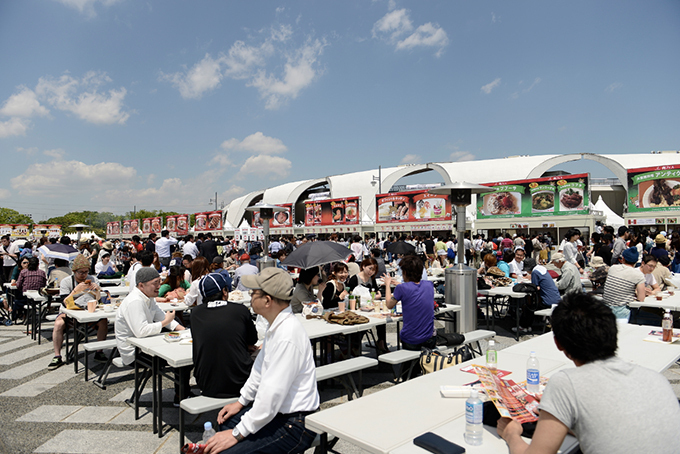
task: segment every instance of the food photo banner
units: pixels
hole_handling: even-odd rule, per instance
[[[316,226],[350,225],[359,224],[359,197],[353,198],[334,199],[314,201],[310,200],[305,202],[305,227]]]
[[[121,225],[120,221],[117,221],[113,222],[108,222],[107,224],[106,235],[109,236],[115,236],[120,235],[121,231]]]
[[[222,211],[211,211],[209,212],[195,213],[195,222],[194,231],[197,232],[209,231],[222,230]]]
[[[32,234],[36,237],[43,234],[43,231],[45,231],[47,236],[51,238],[56,237],[61,237],[61,225],[47,224],[34,224],[32,230]]]
[[[134,235],[139,235],[139,220],[135,219],[130,220],[122,220],[122,235],[126,238],[130,238]]]
[[[628,169],[628,212],[647,212],[669,210],[676,210],[680,209],[680,165],[664,166],[632,169]]]
[[[414,191],[382,194],[376,195],[376,223],[414,222],[425,221],[450,221],[452,218],[452,211],[449,196],[445,195],[431,194],[424,190],[419,191]]]
[[[162,217],[154,217],[150,218],[146,218],[142,219],[142,232],[144,235],[148,235],[152,233],[160,234],[162,229]]]
[[[494,183],[483,185],[490,187],[490,192],[479,194],[477,198],[477,219],[484,219],[532,217],[560,215],[588,214],[590,197],[589,173],[571,175],[563,175],[545,178]]]

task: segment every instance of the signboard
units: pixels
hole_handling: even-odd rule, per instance
[[[27,224],[11,224],[11,236],[15,238],[23,238],[28,237],[29,233],[29,225]]]
[[[414,191],[382,194],[376,195],[376,223],[414,222],[429,221],[450,221],[452,218],[451,204],[448,195],[431,194],[426,191]]]
[[[146,218],[142,219],[142,232],[144,235],[148,235],[152,233],[160,234],[162,229],[162,217],[153,217],[151,218]]]
[[[49,225],[48,228],[48,235],[50,238],[54,237],[58,238],[61,237],[62,233],[61,229],[61,225]]]
[[[12,231],[12,225],[8,224],[1,224],[0,227],[0,236],[9,235],[11,235]]]
[[[108,222],[107,225],[106,235],[109,236],[113,236],[120,235],[121,231],[121,225],[120,221],[117,221],[113,222]]]
[[[628,199],[627,204],[629,213],[674,210],[680,210],[680,165],[663,166],[632,169],[628,169]]]
[[[175,224],[177,234],[183,236],[188,234],[189,230],[190,216],[186,214],[176,215],[176,226]]]
[[[319,201],[305,201],[305,227],[316,226],[353,225],[359,224],[359,197],[352,198],[334,199]]]
[[[196,232],[222,230],[222,211],[209,211],[211,212],[195,213],[195,224],[194,229]]]
[[[274,213],[274,217],[269,221],[270,228],[279,228],[292,227],[292,204],[284,204],[282,205],[276,205],[280,207],[285,208],[285,211],[277,212]]]
[[[588,214],[590,197],[588,180],[590,175],[589,174],[563,175],[544,178],[483,184],[490,187],[490,192],[479,194],[477,198],[477,219],[515,218],[524,217],[540,217],[560,215]]]

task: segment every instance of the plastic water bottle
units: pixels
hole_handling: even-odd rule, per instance
[[[531,394],[538,394],[540,391],[540,375],[539,362],[536,357],[536,353],[532,351],[529,358],[527,362],[526,374],[527,378],[527,392]]]
[[[213,429],[212,424],[210,421],[204,423],[204,430],[202,440],[202,444],[206,444],[209,439],[216,434],[216,431]]]
[[[495,341],[490,339],[488,345],[486,352],[486,365],[488,369],[495,373],[497,369],[497,353]]]
[[[673,319],[671,314],[670,309],[666,309],[662,321],[662,342],[671,342],[673,337]]]
[[[473,446],[478,446],[482,444],[483,428],[483,404],[478,395],[478,391],[473,389],[470,393],[470,396],[467,400],[465,405],[466,413],[466,426],[464,438],[467,443]]]

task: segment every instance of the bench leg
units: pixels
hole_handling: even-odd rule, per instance
[[[179,411],[179,443],[180,451],[184,444],[185,438],[185,432],[184,423],[185,425],[184,416],[184,411],[180,406]]]
[[[315,449],[314,453],[317,454],[327,454],[328,452],[328,437],[327,433],[323,433],[321,434],[320,435],[320,442],[319,446]]]
[[[106,379],[107,379],[111,369],[113,359],[116,357],[118,352],[117,348],[113,348],[109,356],[99,377],[93,383],[99,387],[104,390],[106,389]]]

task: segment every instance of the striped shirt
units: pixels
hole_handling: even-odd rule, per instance
[[[622,264],[610,266],[604,287],[603,301],[610,306],[627,306],[632,302],[636,301],[636,286],[640,283],[644,283],[645,279],[643,273],[638,269]]]

